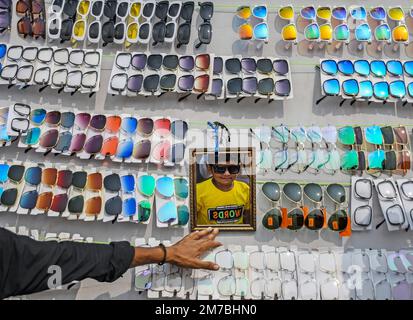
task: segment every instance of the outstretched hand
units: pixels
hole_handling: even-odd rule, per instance
[[[201,269],[218,270],[220,266],[210,261],[203,261],[199,258],[209,250],[222,246],[222,244],[214,239],[217,237],[219,230],[216,228],[210,228],[200,231],[196,231],[191,233],[167,249],[167,253],[166,262],[187,268]]]

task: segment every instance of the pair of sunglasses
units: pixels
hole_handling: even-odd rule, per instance
[[[11,29],[11,19],[12,1],[10,0],[3,0],[1,1],[0,2],[0,34],[2,34],[6,31]]]
[[[16,13],[20,15],[25,15],[17,22],[17,27],[18,33],[24,37],[30,36],[36,39],[40,37],[45,38],[45,24],[46,26],[45,17],[46,17],[44,0],[18,0],[16,4]]]
[[[177,21],[180,17],[181,12],[182,8],[182,2],[178,1],[174,1],[170,2],[165,0],[156,3],[155,14],[158,20],[153,26],[152,33],[153,45],[157,45],[159,43],[172,43],[175,39],[177,35],[178,27]],[[191,9],[190,7],[185,9],[186,11]],[[192,19],[192,13],[191,16]]]
[[[0,164],[0,204],[6,207],[11,207],[15,205],[17,201],[18,195],[18,189],[17,187],[23,180],[25,169],[24,165],[18,165]],[[5,188],[5,184],[9,184],[9,188]]]
[[[182,4],[181,12],[180,13],[180,17],[183,21],[178,27],[176,38],[177,38],[177,48],[179,48],[183,45],[187,45],[189,42],[191,34],[191,26],[194,9],[195,4],[194,1],[187,1]]]
[[[156,190],[157,194],[167,201],[159,208],[157,208],[157,219],[162,223],[169,223],[177,220],[178,225],[186,225],[189,219],[189,208],[184,204],[177,206],[174,200],[172,199],[174,196],[181,200],[187,199],[189,194],[189,188],[188,181],[184,178],[173,178],[166,176],[156,179]]]
[[[238,30],[239,36],[241,40],[256,40],[268,42],[269,34],[267,22],[266,22],[268,14],[266,5],[257,5],[252,8],[252,10],[250,6],[242,6],[237,9],[237,16],[242,19],[246,21],[240,26]],[[254,25],[247,21],[252,17],[257,18],[259,22]]]
[[[198,49],[203,44],[207,45],[211,42],[212,38],[212,27],[211,20],[213,16],[214,10],[214,6],[212,2],[206,1],[208,2],[198,2],[199,8],[200,6],[199,13],[200,16],[203,21],[198,27],[198,40],[196,44],[195,43],[195,48]]]
[[[281,199],[282,193],[290,201],[298,205],[302,203],[304,194],[313,204],[321,205],[323,200],[323,190],[321,186],[315,183],[308,183],[303,188],[296,183],[288,183],[284,185],[282,191],[278,183],[274,182],[266,182],[261,189],[265,197],[273,203],[278,203]],[[286,227],[291,230],[300,230],[304,225],[311,230],[319,230],[323,228],[325,223],[325,214],[321,208],[314,208],[304,218],[304,210],[300,207],[291,209],[287,214],[287,218],[292,222]],[[282,225],[283,216],[280,208],[274,207],[267,211],[263,218],[262,222],[265,228],[272,230],[279,229]],[[347,227],[348,219],[347,211],[340,209],[331,215],[327,223],[328,227],[332,230],[341,232]],[[346,202],[346,193],[344,187],[339,184],[329,184],[325,190],[328,197],[336,204],[340,206]]]

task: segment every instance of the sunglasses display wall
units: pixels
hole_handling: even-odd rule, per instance
[[[315,102],[318,104],[328,96],[338,96],[342,98],[340,106],[347,100],[351,100],[351,105],[357,101],[385,103],[390,102],[396,103],[400,101],[404,104],[413,102],[413,61],[387,60],[342,60],[322,59],[320,63],[321,77],[322,97]]]
[[[140,163],[153,163],[168,166],[182,165],[185,156],[187,127],[187,122],[163,117],[153,118],[142,117],[138,118],[126,114],[116,115],[92,114],[86,112],[58,111],[47,111],[41,108],[31,110],[30,105],[16,104],[9,109],[8,128],[8,136],[20,138],[18,146],[26,149],[25,153],[32,149],[46,155],[50,153],[71,156],[75,155],[79,158],[103,160],[108,157],[115,162]]]
[[[413,182],[409,179],[398,179],[396,180],[392,178],[374,179],[370,177],[352,177],[351,194],[351,212],[352,230],[359,231],[373,230],[373,215],[378,210],[373,210],[372,201],[374,194],[377,195],[380,205],[381,211],[384,217],[382,221],[375,226],[376,229],[386,223],[388,231],[413,230]]]
[[[77,92],[84,93],[89,93],[90,97],[99,90],[102,50],[95,50],[64,48],[50,47],[38,47],[0,44],[0,85],[8,85],[8,89],[16,85],[22,89],[34,85],[41,86],[38,92],[42,92],[45,88],[49,87],[58,91],[58,93],[67,92],[72,95]]]
[[[354,33],[354,39],[360,43],[359,50],[363,48],[362,43],[370,43],[374,40],[379,44],[377,50],[381,51],[384,44],[395,44],[393,50],[397,50],[398,45],[402,44],[407,45],[409,42],[409,32],[405,20],[405,13],[402,7],[398,6],[389,7],[387,10],[381,6],[374,7],[368,10],[364,6],[354,5],[347,8],[343,6],[320,6],[316,7],[311,5],[301,8],[299,15],[300,18],[308,22],[304,30],[304,35],[306,40],[312,43],[309,48],[312,49],[314,42],[318,42],[329,43],[336,42],[336,49],[340,48],[341,44],[349,44],[351,39],[351,33]],[[288,43],[297,43],[297,28],[295,22],[295,16],[294,7],[290,5],[282,7],[278,10],[279,17],[288,22],[281,31],[283,40]],[[352,22],[353,27],[347,23]]]
[[[345,188],[342,184],[332,183],[325,188],[316,183],[308,183],[303,186],[295,182],[285,183],[282,188],[277,182],[265,182],[262,187],[262,192],[266,199],[271,202],[271,207],[264,215],[262,219],[262,223],[265,228],[269,230],[276,230],[280,228],[296,231],[305,228],[309,230],[318,231],[326,229],[340,233],[340,236],[350,236],[346,231],[350,226],[350,219],[347,212],[348,203]],[[286,207],[285,203],[291,203],[293,206]],[[328,212],[330,207],[335,208]]]
[[[12,1],[10,0],[3,0],[1,1],[0,2],[0,35],[11,29],[12,11]]]
[[[247,246],[243,249],[238,245],[229,245],[226,249],[218,248],[206,256],[203,260],[212,261],[220,265],[220,270],[215,272],[200,270],[195,271],[197,298],[201,300],[212,299],[232,300],[249,299],[286,300],[407,300],[413,299],[411,282],[413,255],[411,250],[405,249],[395,252],[382,249],[309,249],[263,246]],[[349,280],[354,274],[355,270],[361,272],[360,283],[353,287]]]
[[[40,37],[45,39],[46,35],[45,31],[46,29],[46,18],[45,5],[44,0],[18,0],[16,4],[16,13],[21,16],[22,16],[17,23],[17,29],[19,34],[25,38],[28,36],[32,37],[36,39]]]
[[[85,170],[81,168],[70,169],[66,166],[58,168],[47,165],[41,165],[30,163],[5,162],[0,164],[0,210],[22,214],[57,216],[70,220],[99,221],[107,222],[112,221],[127,222],[127,221],[146,224],[150,223],[152,215],[156,215],[158,227],[179,226],[185,226],[189,219],[189,211],[187,203],[188,193],[188,181],[185,177],[159,176],[141,172],[135,175],[127,172],[114,173],[110,171]]]
[[[244,21],[243,22],[238,29],[239,36],[241,40],[252,40],[268,42],[269,34],[267,21],[268,13],[267,7],[264,3],[264,5],[248,6],[242,6],[237,9],[237,17]]]

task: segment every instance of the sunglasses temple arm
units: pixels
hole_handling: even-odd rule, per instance
[[[386,220],[384,218],[381,222],[376,225],[376,230],[380,227],[381,227],[382,224],[385,223]]]
[[[178,102],[180,102],[188,98],[191,94],[191,93],[188,94],[178,99]]]
[[[323,101],[327,96],[325,95],[323,96],[316,101],[315,104],[317,105]]]

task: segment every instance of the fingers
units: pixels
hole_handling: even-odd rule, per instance
[[[201,231],[196,231],[189,235],[193,237],[191,238],[197,240],[202,238],[212,233],[214,229],[213,229],[210,227]]]
[[[214,271],[219,270],[219,265],[216,264],[210,261],[203,261],[198,259],[194,261],[194,268],[201,269],[213,270]]]

